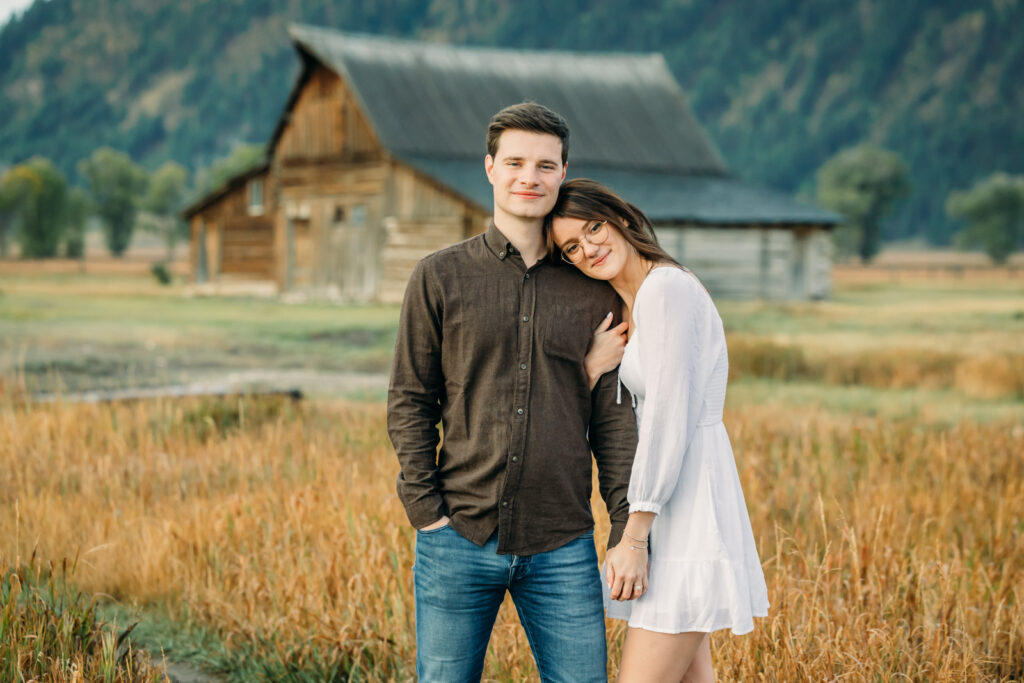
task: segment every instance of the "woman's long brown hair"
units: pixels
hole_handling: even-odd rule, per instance
[[[553,208],[544,221],[544,232],[549,255],[554,259],[560,259],[559,248],[554,241],[551,228],[553,219],[559,217],[587,220],[608,221],[643,258],[653,264],[670,263],[687,270],[665,251],[659,244],[652,225],[644,213],[638,208],[620,197],[606,186],[590,179],[580,178],[565,182],[560,189],[558,198]]]

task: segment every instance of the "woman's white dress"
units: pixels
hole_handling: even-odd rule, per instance
[[[692,274],[674,267],[659,267],[650,272],[637,293],[633,309],[634,329],[620,365],[619,376],[634,398],[640,436],[629,487],[630,512],[647,511],[658,513],[650,533],[651,560],[648,591],[637,600],[622,602],[606,600],[607,616],[627,620],[630,626],[664,633],[709,632],[729,627],[736,635],[753,630],[752,616],[765,617],[770,603],[728,435],[722,421],[728,371],[727,350],[722,322],[708,293]]]

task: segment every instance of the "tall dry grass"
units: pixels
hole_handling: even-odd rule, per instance
[[[394,495],[395,460],[387,442],[381,405],[313,404],[237,400],[214,406],[196,400],[112,405],[2,406],[0,414],[0,556],[81,557],[77,577],[80,587],[124,600],[163,605],[217,631],[230,646],[294,672],[367,680],[413,679],[412,532]],[[778,408],[747,409],[726,416],[772,599],[771,615],[744,638],[715,633],[712,651],[720,680],[1022,680],[1024,671],[1024,430],[1019,426],[963,423],[953,429],[836,419]],[[536,676],[526,642],[507,604],[494,631],[486,672],[488,680],[524,680]],[[615,673],[622,624],[610,624],[611,672]]]
[[[838,353],[808,351],[804,346],[781,344],[766,340],[738,337],[731,340],[729,348],[730,379],[755,377],[786,381],[801,380],[820,382],[830,385],[863,386],[879,389],[956,389],[968,397],[1024,399],[1024,354],[1016,353],[963,354],[955,351],[901,348]]]

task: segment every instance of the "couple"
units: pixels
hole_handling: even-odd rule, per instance
[[[726,627],[743,634],[753,629],[752,617],[767,615],[767,594],[728,438],[721,421],[728,361],[721,321],[704,287],[659,247],[647,217],[607,189],[587,179],[564,183],[570,131],[560,115],[536,103],[521,103],[499,111],[489,122],[485,168],[494,196],[493,220],[485,233],[428,256],[417,265],[405,292],[389,391],[388,429],[401,466],[397,490],[417,534],[414,570],[418,677],[427,682],[479,681],[492,626],[507,591],[512,596],[543,681],[602,681],[606,680],[605,601],[609,616],[628,620],[619,681],[713,680],[708,632]],[[603,579],[597,565],[591,509],[591,450],[612,525]]]

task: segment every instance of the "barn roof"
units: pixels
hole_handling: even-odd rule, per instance
[[[398,157],[481,158],[488,119],[500,108],[526,100],[540,102],[563,115],[570,126],[570,159],[575,162],[714,175],[727,174],[723,160],[689,108],[684,95],[660,54],[592,54],[463,47],[347,33],[294,24],[289,32],[296,45],[342,76],[354,91],[383,146]]]
[[[206,192],[191,199],[180,212],[186,220],[217,202],[221,199],[244,185],[246,181],[263,173],[269,169],[269,162],[265,159],[260,159],[251,166],[230,177]]]
[[[786,194],[749,184],[731,177],[645,171],[575,163],[570,157],[566,178],[587,177],[601,182],[640,208],[655,223],[688,223],[737,226],[782,224],[831,225],[841,221],[837,215],[814,206],[798,202]],[[493,204],[492,189],[484,173],[482,159],[468,161],[422,157],[410,157],[405,160],[418,171],[443,183],[468,200],[488,210]]]
[[[568,177],[590,177],[611,186],[657,221],[740,225],[786,223],[831,225],[840,222],[836,214],[797,202],[785,194],[750,185],[732,178],[721,156],[691,111],[685,96],[660,54],[598,54],[463,47],[349,33],[297,24],[288,29],[297,48],[339,74],[353,91],[380,141],[389,152],[488,211],[494,202],[482,165],[487,122],[494,113],[505,106],[527,100],[540,102],[563,115],[571,128]]]

